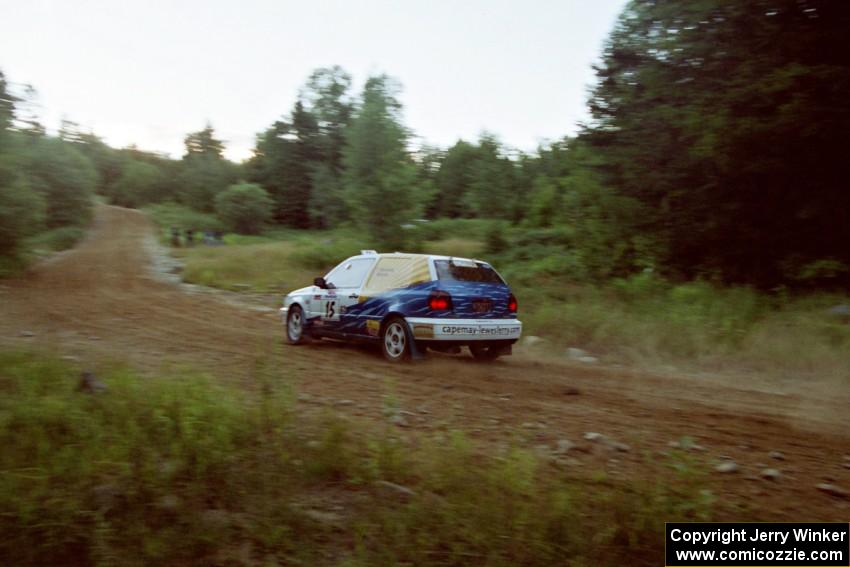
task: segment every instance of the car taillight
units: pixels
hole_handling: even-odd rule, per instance
[[[508,307],[510,312],[516,313],[518,309],[518,304],[516,299],[514,295],[512,293],[509,298]]]
[[[432,293],[429,299],[429,307],[433,310],[448,310],[452,309],[452,302],[450,294],[445,292],[437,291]]]

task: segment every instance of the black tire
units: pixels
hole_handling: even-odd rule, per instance
[[[287,319],[285,328],[287,343],[293,345],[299,345],[309,342],[309,338],[304,331],[304,324],[306,320],[302,309],[299,305],[295,304],[289,308],[287,315]]]
[[[382,326],[380,338],[382,354],[386,360],[392,363],[400,363],[410,359],[412,338],[408,332],[408,328],[404,320],[401,317],[395,316],[386,320]]]
[[[502,351],[499,347],[473,344],[469,344],[469,348],[470,352],[475,359],[479,361],[492,361],[499,357]]]

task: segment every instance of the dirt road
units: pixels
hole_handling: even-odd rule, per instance
[[[93,231],[77,248],[35,268],[27,276],[0,284],[0,346],[11,347],[36,346],[79,358],[80,364],[100,369],[114,361],[125,361],[144,370],[161,371],[182,364],[203,368],[224,379],[251,384],[259,361],[266,363],[275,375],[294,380],[306,406],[325,407],[366,419],[384,420],[388,397],[398,401],[402,431],[462,428],[486,444],[502,445],[516,440],[541,450],[565,439],[578,446],[566,454],[565,474],[607,474],[614,478],[645,475],[664,459],[670,443],[687,436],[699,447],[689,453],[709,471],[726,457],[736,460],[740,470],[726,474],[709,472],[709,483],[722,501],[743,506],[765,519],[848,520],[850,501],[821,492],[814,487],[823,482],[850,489],[849,395],[847,385],[834,388],[812,387],[809,392],[791,391],[777,386],[714,378],[659,376],[619,369],[592,368],[555,360],[540,361],[526,352],[485,366],[464,358],[438,356],[414,365],[390,366],[369,350],[323,342],[303,347],[282,346],[282,329],[275,313],[240,308],[207,296],[190,294],[153,276],[144,243],[153,229],[148,219],[139,212],[100,205]],[[764,468],[778,469],[782,476],[772,481],[760,477]],[[613,442],[585,440],[586,432],[600,433]],[[782,452],[783,460],[769,456],[774,451]]]

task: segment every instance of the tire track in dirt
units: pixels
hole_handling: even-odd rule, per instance
[[[565,474],[586,475],[600,471],[621,478],[651,474],[671,441],[688,436],[708,450],[693,456],[709,465],[725,454],[743,466],[741,475],[713,475],[708,482],[727,500],[757,509],[765,518],[847,519],[848,503],[813,490],[818,481],[850,486],[850,471],[842,466],[843,455],[850,452],[847,386],[802,392],[719,377],[663,376],[629,370],[584,367],[549,358],[539,360],[527,353],[483,365],[466,358],[436,355],[418,365],[389,366],[372,350],[323,342],[303,347],[284,347],[278,315],[242,309],[207,295],[187,294],[175,285],[155,279],[146,267],[151,262],[143,242],[153,228],[143,213],[100,205],[90,235],[75,249],[38,266],[22,278],[4,282],[0,291],[0,344],[16,347],[33,343],[63,353],[74,354],[91,367],[122,359],[148,372],[166,371],[172,364],[188,364],[251,387],[258,362],[276,377],[293,380],[317,407],[326,407],[371,420],[382,420],[389,396],[409,415],[407,431],[462,428],[486,445],[499,446],[517,440],[530,446],[553,445],[560,439],[572,440],[581,450]],[[614,452],[581,438],[589,430],[630,445],[629,451]],[[776,483],[743,478],[757,475],[761,467],[782,468],[784,476]],[[769,451],[783,451],[787,461],[769,463]],[[30,339],[18,336],[24,329],[35,334]]]

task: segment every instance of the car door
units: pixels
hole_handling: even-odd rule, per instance
[[[364,279],[374,265],[376,258],[364,257],[354,257],[341,263],[324,278],[329,288],[322,291],[319,316],[325,329],[332,332],[357,333],[357,319],[349,315],[350,309],[359,303],[359,293]]]

